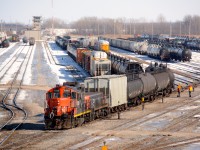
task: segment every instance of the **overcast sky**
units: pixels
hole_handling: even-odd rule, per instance
[[[173,21],[182,20],[185,15],[200,15],[200,0],[5,0],[0,0],[0,20],[7,22],[20,22],[28,24],[29,22],[32,23],[32,16],[41,16],[44,18],[48,18],[53,16],[62,19],[67,22],[74,21],[82,17],[91,16],[95,16],[101,18],[121,18],[121,17],[138,19],[143,18],[147,21],[156,21],[159,15],[161,14],[165,17],[167,21]],[[53,1],[53,9],[52,6],[52,1]]]

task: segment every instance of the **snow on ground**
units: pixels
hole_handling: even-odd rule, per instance
[[[70,81],[74,81],[73,77],[70,72],[65,69],[67,65],[71,65],[75,67],[79,70],[80,70],[83,75],[84,73],[84,76],[89,76],[73,59],[68,55],[66,50],[62,50],[55,42],[51,41],[49,43],[50,50],[57,65],[55,65],[49,64],[52,69],[53,72],[57,75],[59,79],[59,83],[62,84],[63,82]],[[46,58],[47,60],[47,55]]]
[[[36,46],[36,44],[35,44],[32,50],[33,51],[30,57],[30,59],[27,66],[26,72],[24,76],[24,79],[22,84],[27,85],[34,85],[31,83],[32,73],[32,67],[33,57],[35,52]]]
[[[25,47],[20,56],[15,63],[14,62],[10,68],[10,66],[6,66],[5,70],[6,68],[6,70],[9,69],[4,76],[1,81],[1,84],[8,84],[11,80],[12,82],[13,77],[14,77],[18,70],[18,69],[23,61],[25,59],[23,58],[24,56],[24,54],[25,56],[28,50],[28,47]],[[0,72],[3,73],[5,72]],[[22,54],[23,56],[21,56]]]
[[[12,48],[17,44],[15,43],[11,43],[9,47],[7,48],[0,48],[1,52],[0,50],[0,55],[2,55]],[[2,50],[1,51],[1,49],[2,49]]]

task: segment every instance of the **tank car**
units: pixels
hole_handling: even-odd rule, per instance
[[[147,55],[154,58],[166,61],[169,61],[170,59],[170,54],[167,48],[163,47],[159,45],[154,44],[150,44],[147,49]]]
[[[175,60],[184,61],[182,62],[186,61],[190,61],[192,54],[191,50],[181,47],[182,48],[178,47],[169,47],[168,49],[170,53],[170,58]]]
[[[119,56],[111,54],[110,56],[111,60],[112,68],[112,74],[119,74],[134,73],[139,73],[144,72],[142,67],[141,64],[137,63],[139,62],[134,62],[126,59],[126,58]]]
[[[136,53],[144,55],[147,54],[148,42],[146,41],[139,41],[141,42],[137,42],[137,44],[135,48],[135,51]]]
[[[29,40],[29,45],[34,45],[35,43],[35,38],[34,37],[30,37]]]
[[[9,44],[9,40],[6,39],[2,41],[1,46],[4,47],[9,47],[10,43]]]
[[[27,37],[23,37],[23,40],[22,38],[23,43],[26,43],[24,44],[28,43],[28,38]]]

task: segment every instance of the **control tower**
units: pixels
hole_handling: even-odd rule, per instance
[[[41,16],[33,16],[33,30],[41,30]]]
[[[32,27],[27,29],[25,32],[25,36],[29,39],[30,37],[34,37],[36,41],[37,40],[41,40],[41,18],[43,17],[39,16],[33,16],[33,23]]]

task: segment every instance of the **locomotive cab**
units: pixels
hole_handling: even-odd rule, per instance
[[[71,110],[72,110],[70,106],[71,100],[71,95],[72,95],[70,90],[63,86],[58,86],[60,87],[56,87],[50,90],[46,93],[46,98],[47,104],[46,113],[50,113],[54,112],[53,113],[51,117],[56,116],[62,116],[62,114],[65,114],[71,112]]]
[[[61,121],[63,121],[64,122],[73,117],[74,107],[75,107],[74,102],[74,101],[76,98],[77,92],[70,88],[66,86],[61,86],[57,85],[56,87],[49,90],[46,94],[46,101],[47,105],[45,109],[45,114],[44,116],[45,120],[46,128],[52,128],[56,126],[58,129],[59,127],[57,126],[61,126]]]

